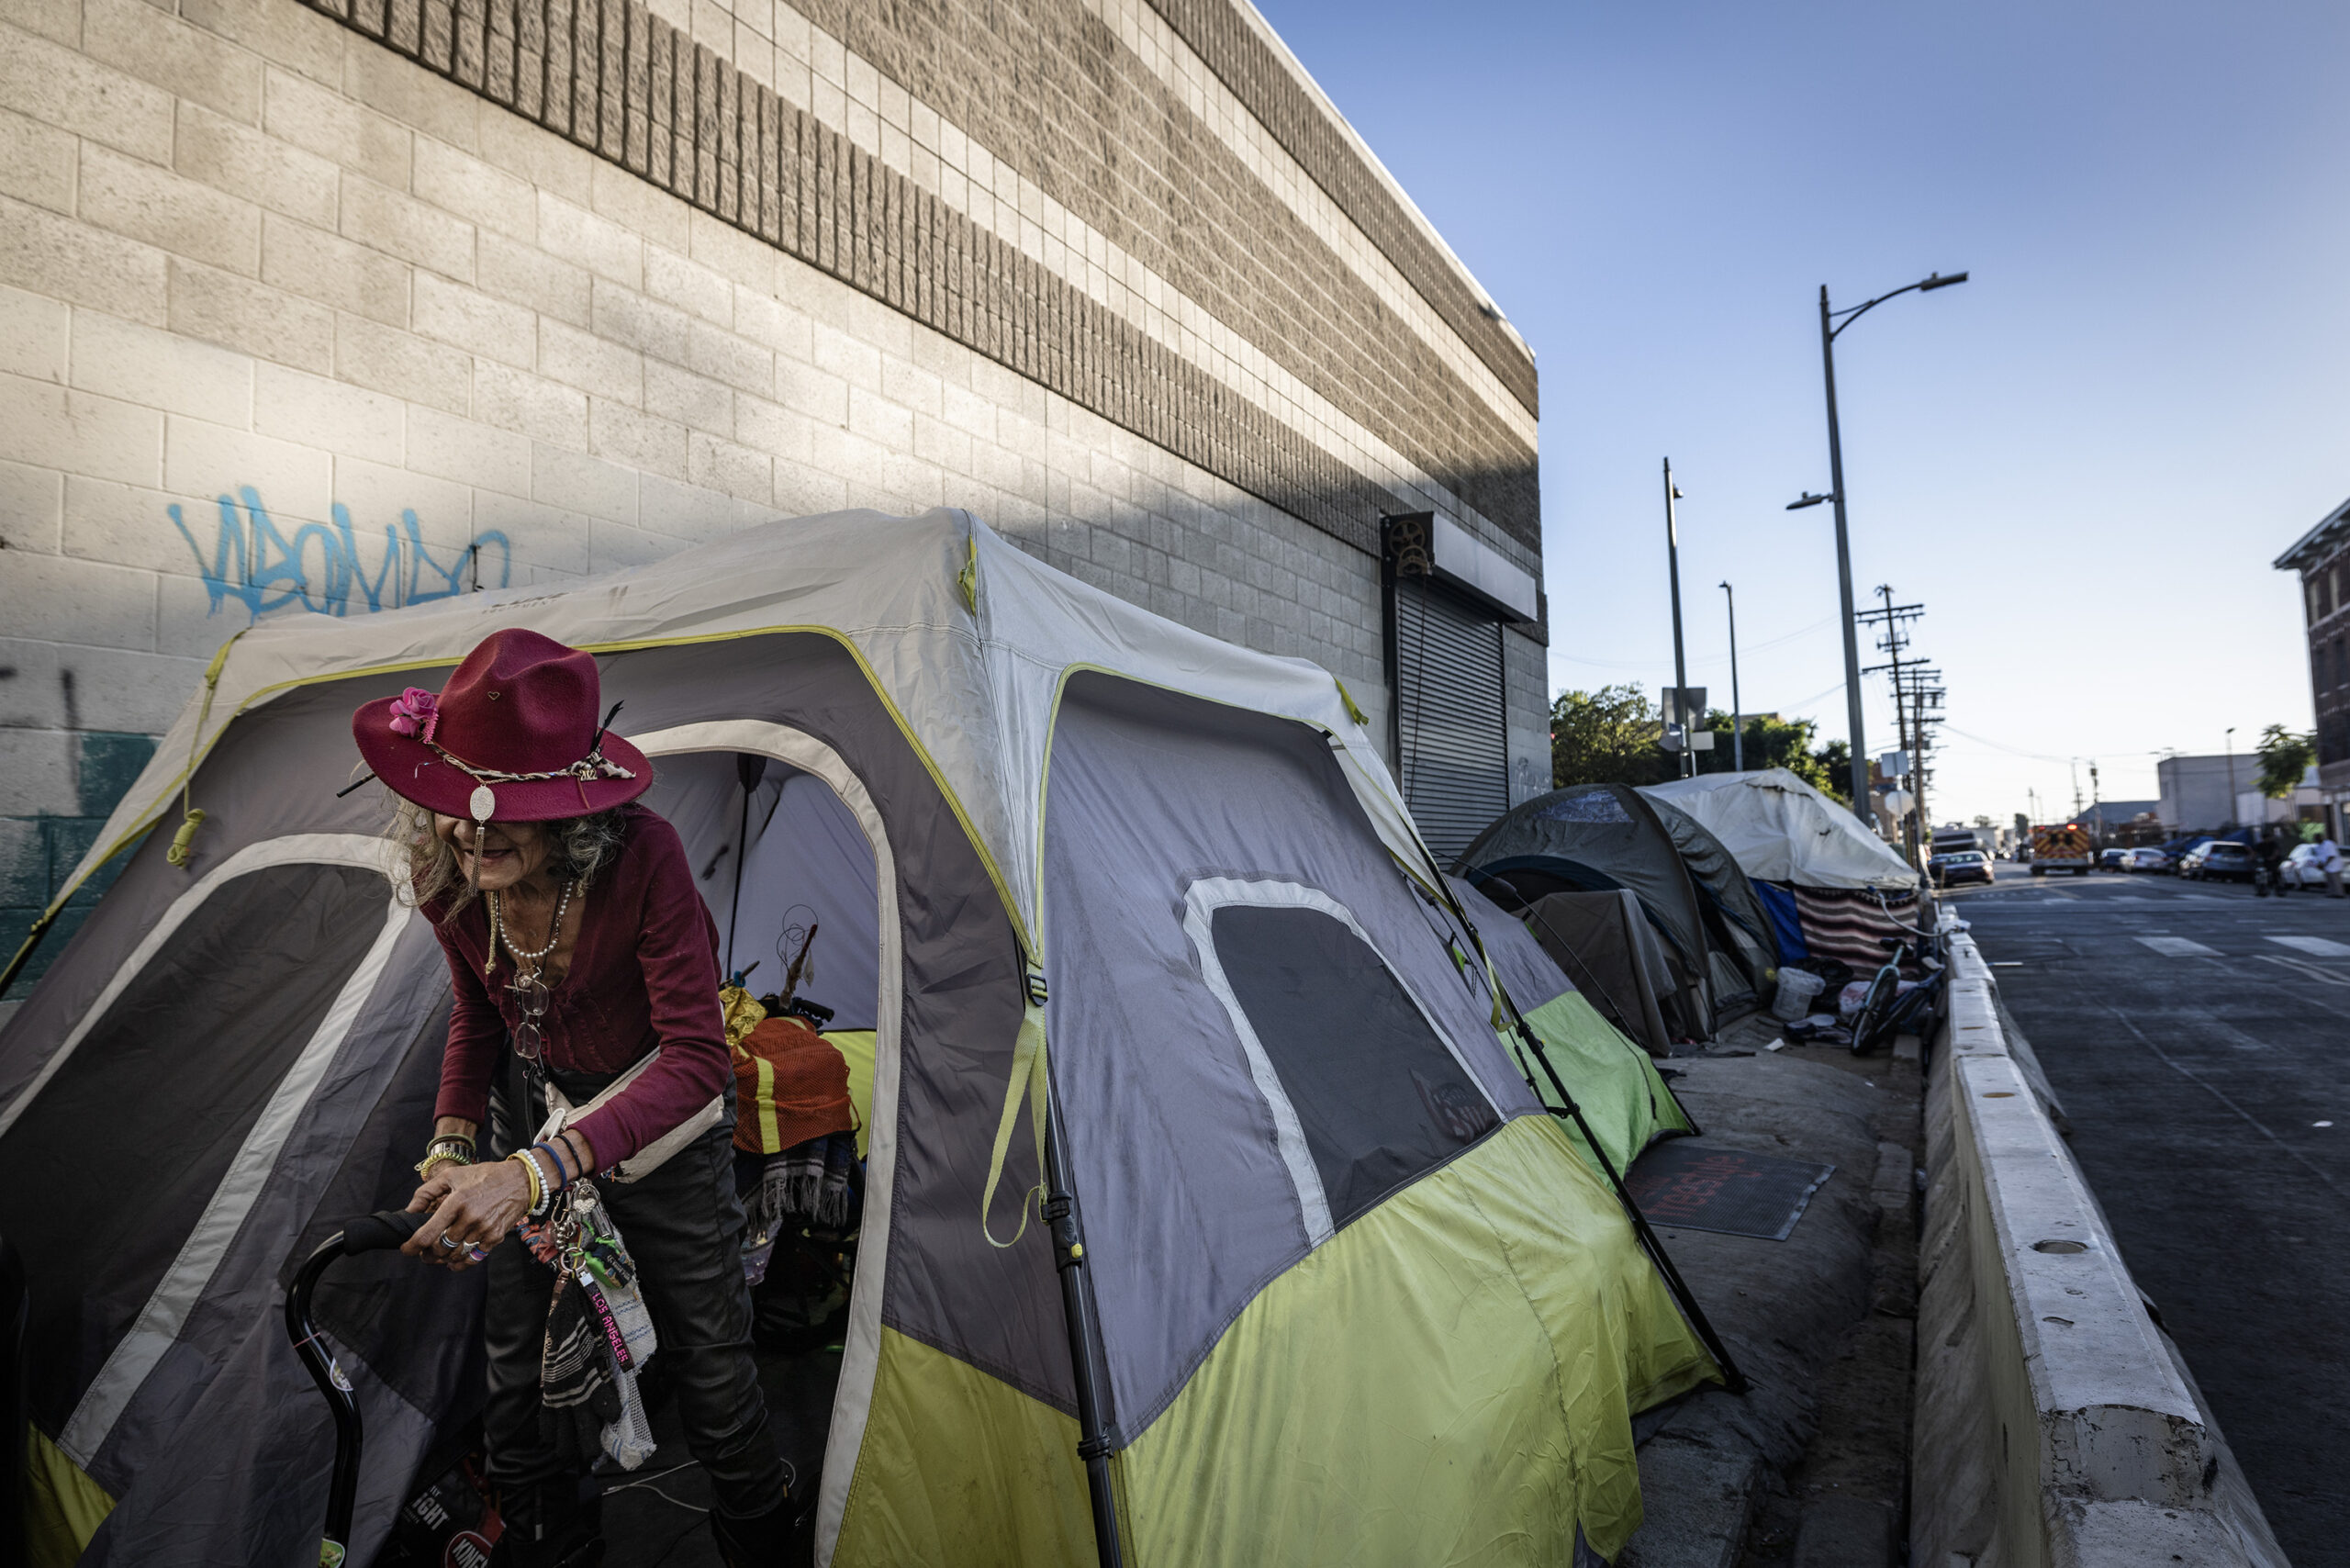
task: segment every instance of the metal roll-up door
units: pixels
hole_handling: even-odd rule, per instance
[[[1393,582],[1393,617],[1399,760],[1405,801],[1440,863],[1448,864],[1508,808],[1508,770],[1502,627],[1495,618],[1426,578],[1401,575]]]

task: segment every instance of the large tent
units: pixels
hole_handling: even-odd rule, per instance
[[[1470,880],[1482,886],[1497,878],[1507,887],[1504,902],[1525,903],[1555,892],[1631,890],[1662,938],[1675,975],[1681,1025],[1695,1037],[1707,1038],[1754,1002],[1774,958],[1757,944],[1740,947],[1729,934],[1718,898],[1709,903],[1660,807],[1628,785],[1588,784],[1555,790],[1513,808],[1481,834],[1460,858]],[[1718,875],[1729,867],[1718,846],[1708,857]],[[1704,831],[1684,819],[1684,833],[1695,841]]]
[[[1787,769],[1776,767],[1762,770],[1706,774],[1642,788],[1643,795],[1675,806],[1700,823],[1726,847],[1751,879],[1809,887],[1906,891],[1917,889],[1919,875],[1891,846],[1865,827],[1854,814]]]
[[[1885,941],[1900,941],[1914,915],[1919,879],[1915,869],[1850,812],[1785,768],[1706,775],[1645,787],[1641,792],[1660,804],[1674,806],[1712,832],[1758,888],[1778,888],[1798,913],[1806,958],[1839,960],[1864,971],[1886,961]]]
[[[1091,1563],[1104,1517],[1134,1564],[1424,1563],[1613,1556],[1641,1518],[1629,1416],[1717,1374],[1618,1204],[1495,1034],[1508,1009],[1470,971],[1517,972],[1510,943],[1486,966],[1343,689],[1314,665],[1251,653],[1170,624],[1038,564],[959,511],[911,519],[853,512],[766,525],[594,583],[474,595],[342,623],[270,623],[232,639],[65,890],[118,854],[126,868],[0,1035],[0,1226],[28,1263],[35,1484],[85,1564],[315,1562],[330,1424],[277,1320],[283,1285],[302,1256],[347,1216],[406,1201],[436,1081],[448,990],[436,943],[385,880],[381,791],[336,792],[353,775],[347,717],[361,701],[440,680],[490,630],[521,624],[595,652],[626,731],[656,762],[653,804],[681,827],[736,968],[816,923],[824,998],[872,1035],[863,1237],[820,1492],[819,1562]],[[368,1560],[427,1452],[479,1406],[479,1281],[375,1254],[331,1272],[315,1308],[369,1432],[353,1560]],[[1605,1143],[1633,1152],[1678,1112],[1539,974],[1525,1002],[1583,1052],[1558,1063]],[[1082,1254],[1062,1254],[1032,1206],[1049,1176],[1077,1200]]]

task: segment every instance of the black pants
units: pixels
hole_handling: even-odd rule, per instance
[[[752,1310],[741,1257],[745,1221],[734,1190],[731,1115],[637,1182],[600,1182],[597,1188],[633,1261],[659,1343],[653,1365],[677,1400],[688,1450],[708,1473],[720,1511],[741,1518],[764,1514],[786,1501],[789,1476],[775,1447],[750,1346]],[[555,1273],[510,1236],[490,1252],[486,1318],[489,1386],[485,1418],[488,1477],[505,1497],[527,1509],[556,1490],[568,1496],[576,1473],[543,1428],[540,1382],[545,1326]],[[543,1098],[524,1113],[526,1073],[510,1058],[493,1096],[491,1145],[500,1157],[526,1144],[545,1115]],[[558,1072],[557,1083],[576,1104],[610,1083],[610,1078]]]

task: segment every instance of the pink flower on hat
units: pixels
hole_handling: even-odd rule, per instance
[[[407,688],[392,706],[390,726],[397,734],[418,737],[428,743],[431,742],[439,719],[436,694],[425,689]]]

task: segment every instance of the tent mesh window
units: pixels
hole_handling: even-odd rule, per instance
[[[82,1346],[82,1355],[43,1358],[28,1370],[32,1414],[53,1432],[69,1417],[83,1390],[162,1281],[263,1109],[385,924],[387,889],[382,873],[352,867],[295,864],[264,867],[225,881],[163,942],[0,1141],[0,1224],[25,1256],[33,1288],[31,1343]],[[118,1178],[137,1183],[139,1198],[126,1204]]]
[[[1316,910],[1235,904],[1215,911],[1212,927],[1219,964],[1292,1103],[1323,1185],[1333,1226],[1339,1227],[1493,1129],[1500,1119],[1378,954],[1342,922]]]
[[[1502,628],[1500,622],[1426,578],[1402,576],[1393,584],[1392,633],[1398,756],[1403,791],[1413,816],[1440,863],[1449,863],[1510,806]]]

